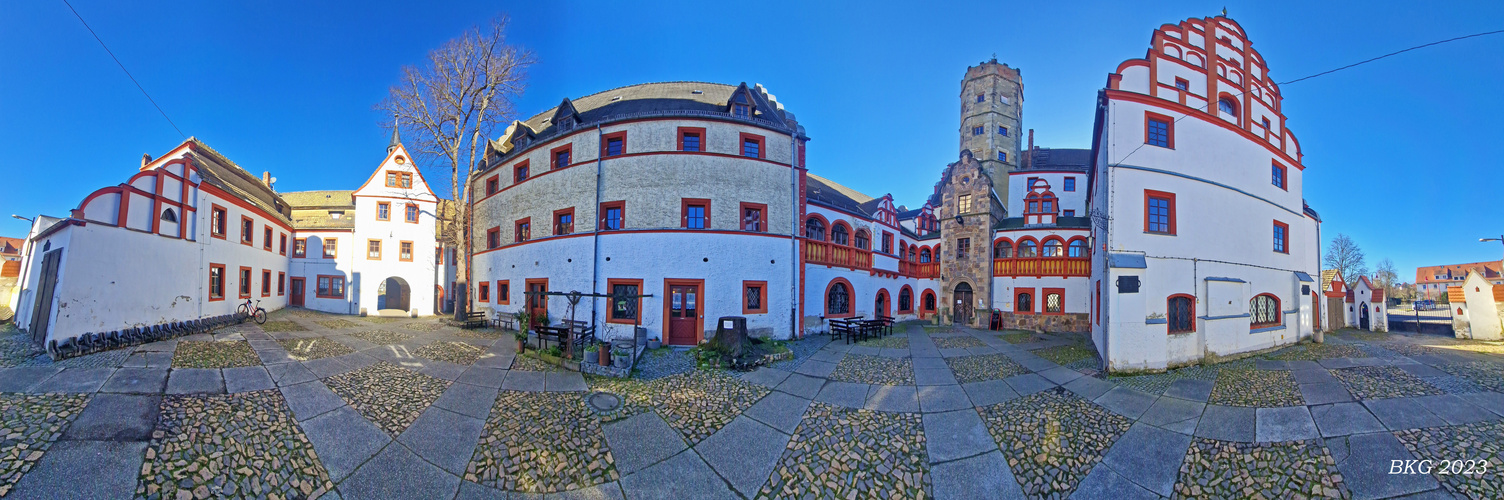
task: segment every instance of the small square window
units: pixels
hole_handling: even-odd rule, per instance
[[[1065,177],[1063,184],[1063,190],[1067,192],[1072,192],[1076,191],[1076,177]]]
[[[485,184],[486,194],[489,195],[496,193],[499,189],[499,176],[492,176],[487,179]]]
[[[389,202],[377,202],[377,220],[385,221],[390,220],[391,207]]]
[[[983,135],[984,131],[984,127],[982,126],[975,126],[972,131],[974,136],[975,135]]]
[[[1276,163],[1271,166],[1271,184],[1282,189],[1286,189],[1286,168]]]
[[[601,213],[600,228],[603,230],[621,230],[624,226],[624,201],[619,201],[615,202],[601,203]]]
[[[514,242],[524,242],[530,240],[530,218],[525,218],[516,222],[514,228]]]
[[[1147,136],[1146,143],[1150,145],[1170,148],[1169,134],[1171,121],[1154,118],[1149,118],[1147,126]]]
[[[573,208],[555,211],[554,215],[554,235],[565,235],[574,233],[574,212]]]
[[[325,238],[322,245],[323,247],[323,258],[328,259],[332,259],[337,258],[337,238]]]
[[[493,249],[500,246],[500,229],[497,227],[493,227],[487,231],[487,249]]]
[[[514,184],[519,183],[527,179],[530,174],[530,166],[528,161],[524,161],[514,166]]]
[[[1189,91],[1189,81],[1185,79],[1181,78],[1175,78],[1175,86],[1178,90],[1183,91]]]
[[[750,106],[743,104],[734,104],[733,107],[733,115],[737,117],[744,118],[750,117]]]
[[[757,158],[761,158],[761,146],[760,141],[753,139],[743,139],[742,155],[748,157]]]
[[[700,141],[701,137],[699,133],[685,133],[682,138],[682,151],[697,152],[701,151]]]
[[[1075,210],[1067,209],[1068,210],[1063,210],[1063,216],[1068,217],[1074,217],[1076,214]]]
[[[1007,136],[1009,135],[1008,128],[1003,126],[999,126],[998,129],[998,134],[1002,136]]]
[[[977,94],[976,97],[976,101],[977,103],[981,103],[985,102],[985,94]]]
[[[1000,161],[1007,161],[1007,152],[1005,151],[1000,150],[998,151],[997,152],[997,160]]]

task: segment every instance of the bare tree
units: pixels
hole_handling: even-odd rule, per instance
[[[1377,264],[1374,274],[1375,285],[1385,290],[1386,297],[1394,297],[1395,286],[1398,279],[1397,271],[1392,260],[1385,258]]]
[[[1343,279],[1349,284],[1356,283],[1360,277],[1369,274],[1366,266],[1364,253],[1352,239],[1346,235],[1339,233],[1330,243],[1323,257],[1323,267],[1327,269],[1335,269],[1339,271]]]
[[[456,316],[468,310],[467,275],[471,247],[466,240],[471,215],[468,209],[471,193],[469,183],[472,172],[484,162],[485,142],[499,126],[515,114],[513,100],[523,92],[527,68],[535,61],[530,51],[508,44],[505,35],[508,19],[502,15],[485,27],[476,27],[430,51],[424,66],[403,66],[401,82],[390,88],[389,97],[375,107],[395,117],[409,148],[426,168],[447,173],[450,180],[450,195],[456,206],[452,222],[442,225],[438,239],[461,253],[457,269]]]

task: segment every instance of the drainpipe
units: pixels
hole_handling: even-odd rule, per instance
[[[791,134],[791,156],[790,161],[791,183],[790,239],[790,266],[791,270],[790,279],[791,313],[791,338],[803,338],[802,319],[799,306],[800,302],[798,282],[802,271],[798,256],[799,244],[799,199],[801,195],[799,191],[799,168],[804,167],[799,162],[799,145],[797,125]]]
[[[603,186],[602,182],[603,176],[603,157],[600,153],[602,134],[602,124],[597,122],[597,140],[598,146],[595,197],[596,217],[598,225],[592,236],[593,249],[592,262],[592,284],[591,291],[593,295],[601,292],[598,288],[600,238],[600,221],[603,214],[600,213]],[[591,324],[594,325],[596,321],[599,297],[592,297],[591,308]],[[636,315],[640,318],[642,312],[639,307]],[[638,295],[642,294],[642,290],[638,290]],[[631,332],[635,339],[636,332]],[[608,307],[611,307],[608,298]],[[576,218],[575,223],[580,223]]]
[[[1313,341],[1319,344],[1324,342],[1324,333],[1322,326],[1321,318],[1317,317],[1322,311],[1313,305]],[[1322,248],[1320,236],[1320,222],[1318,219],[1316,227],[1317,251],[1318,263],[1316,279],[1319,280],[1321,275],[1321,256]],[[1326,307],[1323,292],[1320,288],[1321,282],[1317,281],[1313,296],[1317,297],[1312,303],[1318,304],[1322,307]],[[1419,324],[1417,321],[1417,333],[1419,330]]]

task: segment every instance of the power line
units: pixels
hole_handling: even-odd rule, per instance
[[[1504,30],[1497,30],[1472,34],[1424,44],[1411,47],[1351,64],[1284,82],[1279,82],[1274,85],[1282,86],[1310,79],[1348,69],[1403,53],[1431,46],[1482,36],[1504,33]],[[1145,145],[1146,143],[1140,145],[1114,164],[1120,164],[1125,161]],[[1206,104],[1195,110],[1204,111],[1211,105],[1212,101],[1208,95]],[[1177,123],[1191,115],[1187,114],[1176,119],[1172,123]],[[1248,92],[1246,90],[1233,95],[1239,97]]]
[[[87,23],[70,3],[66,0],[62,0],[65,5],[70,9],[84,26],[95,38],[123,71],[130,79],[177,132],[186,139],[187,137],[170,118],[165,112],[126,68],[91,27]]]

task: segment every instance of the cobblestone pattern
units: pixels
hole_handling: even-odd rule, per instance
[[[378,316],[368,316],[360,318],[360,319],[367,322],[379,324],[383,324],[400,322],[408,320],[409,318],[388,317]]]
[[[1342,382],[1357,399],[1376,399],[1446,394],[1445,392],[1428,384],[1421,379],[1399,368],[1390,366],[1363,366],[1350,368],[1330,370],[1333,375]]]
[[[766,366],[789,371],[795,370],[814,354],[829,343],[832,339],[827,335],[811,335],[801,339],[787,341],[786,346],[792,353],[793,358],[772,363]]]
[[[529,355],[520,354],[515,357],[511,366],[511,370],[524,371],[549,372],[566,371],[561,366],[543,361]]]
[[[1292,374],[1286,370],[1230,369],[1223,369],[1219,373],[1209,399],[1209,403],[1229,406],[1260,407],[1266,408],[1271,407],[1300,406],[1305,403]]]
[[[649,350],[637,361],[634,376],[644,380],[653,380],[673,375],[690,372],[696,370],[696,362],[691,353],[674,349],[662,348],[655,350]]]
[[[1437,353],[1437,349],[1428,346],[1404,342],[1388,342],[1380,345],[1383,348],[1405,356],[1415,356],[1433,354]]]
[[[1291,361],[1302,360],[1318,361],[1323,359],[1342,358],[1352,358],[1371,357],[1368,353],[1353,344],[1344,344],[1328,343],[1316,344],[1312,343],[1292,346],[1273,353],[1261,356],[1266,359]]]
[[[471,365],[486,351],[482,348],[469,343],[441,341],[428,344],[416,349],[413,353],[418,356],[437,361],[445,361],[461,365]]]
[[[769,480],[756,495],[757,499],[810,498],[874,499],[932,498],[930,475],[925,452],[926,442],[920,415],[916,413],[897,413],[845,408],[820,402],[813,402],[778,462]]]
[[[1097,352],[1089,347],[1081,344],[1067,344],[1058,346],[1035,350],[1033,353],[1038,356],[1063,366],[1067,366],[1082,360],[1087,359],[1095,360]]]
[[[1163,373],[1126,376],[1117,376],[1109,377],[1108,380],[1132,388],[1152,394],[1162,394],[1174,381],[1184,379],[1210,381],[1215,381],[1220,370],[1214,367],[1203,365],[1193,365],[1187,367],[1169,370]]]
[[[306,331],[309,330],[302,325],[292,321],[283,320],[279,321],[269,321],[258,326],[261,330],[268,333],[281,332]]]
[[[276,311],[271,314],[274,317],[280,314],[284,314],[289,316],[303,318],[315,318],[319,319],[336,317],[337,315],[320,311],[296,307],[289,307]]]
[[[1340,338],[1365,342],[1384,341],[1389,339],[1389,334],[1386,332],[1374,332],[1350,328],[1343,328],[1333,333]]]
[[[909,337],[905,335],[888,335],[874,338],[870,338],[857,342],[857,345],[869,347],[903,349],[909,348]]]
[[[354,349],[327,338],[314,337],[316,338],[282,340],[277,341],[288,353],[293,359],[304,361],[353,353]]]
[[[1006,378],[1030,372],[1026,368],[1002,354],[991,354],[943,358],[959,383],[966,383]]]
[[[5,327],[10,330],[0,335],[0,367],[12,367],[24,365],[34,357],[44,352],[34,348],[26,335],[17,333],[13,328]]]
[[[1352,497],[1335,465],[1335,461],[1319,439],[1274,443],[1240,443],[1198,438],[1193,441],[1181,466],[1179,478],[1173,489],[1172,499],[1215,498],[1327,498],[1346,499]]]
[[[326,381],[328,387],[341,397],[366,418],[393,437],[397,437],[433,403],[438,399],[449,385],[448,381],[412,371],[390,363],[380,362],[361,369],[329,377]]]
[[[479,328],[475,329],[461,329],[453,334],[455,336],[461,338],[485,340],[499,340],[505,337],[511,337],[511,333],[499,329],[485,328]]]
[[[339,329],[363,326],[361,323],[356,323],[356,322],[344,319],[334,319],[330,320],[314,321],[319,325],[325,328],[332,329]]]
[[[884,385],[915,385],[911,358],[894,358],[882,356],[849,354],[842,358],[829,376],[829,380]]]
[[[995,405],[978,409],[991,435],[999,445],[1003,455],[1026,496],[1034,498],[1066,498],[1109,449],[1132,426],[1132,421],[1058,387]]]
[[[384,345],[396,344],[410,339],[415,336],[411,334],[384,330],[364,330],[359,332],[349,333],[350,336],[356,338],[375,344]]]
[[[1449,464],[1445,474],[1435,470],[1432,475],[1459,498],[1494,499],[1504,498],[1504,480],[1500,480],[1504,469],[1504,421],[1495,420],[1458,426],[1446,426],[1404,430],[1393,433],[1416,458],[1433,460],[1433,467],[1442,467],[1438,460],[1462,461],[1460,468],[1454,469]],[[1466,474],[1466,462],[1470,460],[1487,462],[1484,474]],[[1477,472],[1482,464],[1475,463],[1473,472]]]
[[[172,359],[172,368],[226,368],[261,365],[260,359],[247,341],[179,341]]]
[[[409,323],[400,325],[400,327],[410,330],[424,332],[431,332],[436,331],[444,327],[444,326],[436,321],[419,321],[417,322]]]
[[[0,395],[0,452],[0,496],[6,495],[22,477],[29,470],[40,460],[46,451],[61,435],[63,431],[82,411],[88,402],[90,396],[78,394],[47,394],[33,395],[4,393]]]
[[[1482,392],[1487,390],[1465,379],[1451,375],[1440,375],[1442,376],[1420,377],[1427,383],[1449,394],[1464,394]]]
[[[621,397],[624,406],[616,418],[624,418],[654,410],[672,427],[680,432],[692,446],[716,432],[768,393],[770,389],[744,381],[721,370],[698,370],[693,372],[669,376],[649,382],[631,379],[591,377],[587,380],[592,391],[610,392]]]
[[[1011,344],[1023,344],[1046,340],[1049,340],[1042,336],[1029,332],[1009,332],[1007,333],[998,334],[998,337]]]
[[[957,336],[950,336],[932,337],[937,348],[943,349],[952,348],[975,348],[986,347],[985,343],[978,339],[969,335],[961,335]]]
[[[1504,363],[1477,361],[1461,364],[1446,364],[1438,367],[1445,371],[1481,387],[1497,392],[1504,392]]]
[[[334,485],[306,437],[297,425],[280,393],[274,389],[229,395],[166,396],[162,402],[157,427],[148,446],[140,472],[136,496],[149,499],[202,499],[211,497],[316,498],[334,489]]]
[[[588,408],[578,394],[566,393],[501,391],[485,425],[482,435],[463,479],[503,490],[542,493],[576,489],[617,480],[619,475],[605,440],[600,421]]]

